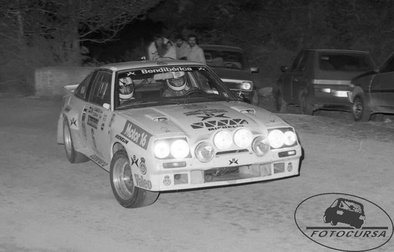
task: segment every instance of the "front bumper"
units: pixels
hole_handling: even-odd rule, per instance
[[[152,191],[165,191],[180,190],[210,187],[239,184],[278,179],[299,175],[299,170],[301,151],[300,145],[296,148],[282,150],[272,153],[265,158],[260,158],[260,162],[255,162],[247,164],[241,164],[239,165],[235,162],[236,158],[233,158],[234,162],[226,163],[226,166],[214,167],[203,167],[187,168],[195,166],[187,165],[183,168],[171,169],[162,169],[156,172],[148,175],[146,180],[150,181],[151,188],[146,188]]]

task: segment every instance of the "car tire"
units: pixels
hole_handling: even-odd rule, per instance
[[[64,118],[63,123],[63,140],[67,159],[68,159],[70,163],[78,163],[85,162],[89,160],[85,155],[75,150],[70,128],[68,122],[67,118]]]
[[[299,95],[299,103],[300,109],[303,114],[309,115],[313,115],[314,110],[313,109],[313,103],[312,105],[311,100],[310,96],[307,91],[301,91]]]
[[[353,101],[352,110],[353,117],[355,121],[368,121],[370,118],[371,114],[370,110],[365,103],[365,99],[361,96],[356,96]]]
[[[134,185],[132,169],[131,168],[128,156],[125,150],[122,149],[116,152],[113,157],[111,161],[110,170],[110,180],[111,186],[113,193],[119,204],[126,208],[136,208],[150,205],[154,203],[157,199],[159,195],[159,192],[154,192],[142,189]]]
[[[330,222],[332,226],[336,226],[338,222],[336,220],[332,219],[331,218],[331,222]]]
[[[330,222],[325,214],[323,217],[323,222],[325,223],[329,223]]]

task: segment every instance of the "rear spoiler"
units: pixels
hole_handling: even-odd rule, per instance
[[[73,93],[76,88],[77,88],[79,84],[71,84],[73,85],[68,85],[64,86],[64,89],[69,93]]]

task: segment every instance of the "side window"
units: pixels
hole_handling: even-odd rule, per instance
[[[385,64],[382,68],[381,71],[382,72],[393,72],[394,70],[394,56],[392,56]]]
[[[74,93],[78,98],[85,100],[87,100],[88,96],[89,85],[90,85],[93,75],[94,77],[94,72],[92,72],[81,82],[77,88]]]
[[[307,54],[305,51],[301,51],[297,56],[294,61],[292,67],[292,71],[302,71],[304,70],[306,66]]]
[[[92,84],[92,89],[89,96],[89,101],[93,103],[101,106],[105,103],[110,103],[111,81],[111,73],[109,72],[100,71],[96,75]]]

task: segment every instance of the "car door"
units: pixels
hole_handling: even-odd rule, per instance
[[[379,72],[374,78],[372,82],[370,90],[371,94],[371,102],[373,106],[380,106],[378,107],[393,109],[394,107],[394,54],[386,62],[382,67]]]
[[[84,116],[85,130],[88,144],[97,156],[90,157],[99,164],[104,166],[108,164],[110,156],[110,132],[107,126],[111,118],[112,112],[111,102],[112,92],[111,84],[112,82],[112,72],[108,70],[98,70],[92,84],[91,91],[89,95],[89,102],[84,109]]]
[[[302,50],[297,56],[293,62],[291,68],[288,72],[284,74],[283,79],[283,86],[282,90],[283,98],[288,102],[293,103],[297,103],[298,101],[298,89],[299,91],[301,85],[304,80],[304,73],[306,62],[307,57],[307,53],[306,50]]]

